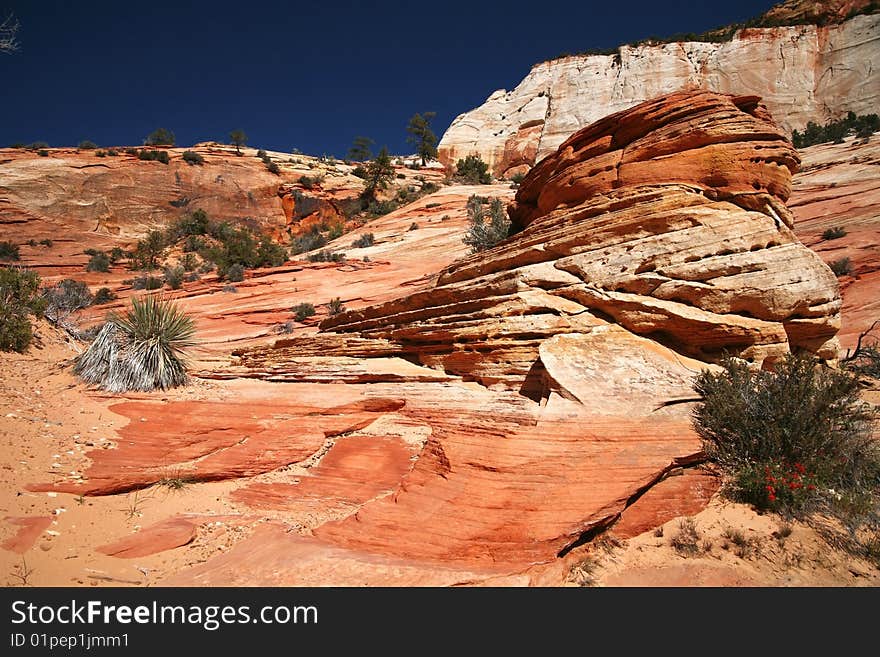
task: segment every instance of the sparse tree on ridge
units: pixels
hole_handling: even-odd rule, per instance
[[[175,137],[173,132],[164,128],[158,128],[146,138],[144,144],[148,146],[153,146],[162,145],[173,146],[175,143]]]
[[[386,147],[383,146],[378,156],[366,166],[367,177],[365,179],[365,188],[362,194],[362,198],[369,200],[374,200],[377,190],[386,188],[394,175],[394,169]]]
[[[370,147],[376,143],[368,137],[362,136],[356,136],[351,147],[348,152],[348,159],[360,162],[365,162],[372,159],[373,155]]]
[[[236,146],[236,150],[237,154],[241,155],[240,147],[244,145],[247,141],[247,136],[243,130],[239,129],[232,131],[229,136],[232,144]]]
[[[0,52],[12,53],[18,51],[19,47],[17,36],[20,25],[13,15],[9,14],[0,24]]]
[[[431,129],[429,125],[430,121],[436,116],[436,112],[426,112],[422,114],[416,113],[410,120],[406,130],[411,134],[407,138],[407,142],[415,145],[423,166],[427,163],[428,160],[436,159],[437,155],[437,137]]]

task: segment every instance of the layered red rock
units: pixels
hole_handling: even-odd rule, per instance
[[[880,316],[880,297],[876,293],[880,280],[880,179],[877,173],[880,162],[880,139],[875,135],[868,139],[846,138],[841,144],[827,143],[801,149],[802,165],[794,181],[789,205],[795,217],[795,230],[799,237],[827,263],[849,258],[852,272],[840,278],[843,301],[840,340],[844,348],[854,349],[859,334],[867,330]],[[832,231],[830,239],[823,236],[827,231]]]
[[[401,344],[403,353],[425,364],[485,383],[529,388],[541,340],[563,333],[587,331],[609,319],[638,334],[649,336],[701,360],[714,361],[729,353],[758,362],[802,348],[828,358],[836,358],[840,303],[837,279],[815,254],[803,246],[792,231],[792,217],[785,205],[799,157],[758,98],[686,91],[661,97],[608,117],[575,134],[524,178],[509,212],[517,233],[491,250],[466,257],[441,272],[436,286],[430,291],[326,319],[321,327]]]

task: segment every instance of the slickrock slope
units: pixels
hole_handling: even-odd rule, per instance
[[[798,157],[757,99],[695,92],[668,96],[606,119],[578,134],[524,180],[511,207],[519,232],[492,250],[464,257],[465,202],[471,194],[512,197],[508,186],[448,187],[368,224],[376,243],[353,249],[350,234],[327,246],[347,254],[345,263],[297,263],[250,273],[235,293],[219,293],[219,283],[206,278],[173,293],[196,317],[212,359],[201,358],[192,386],[151,394],[112,395],[86,389],[58,364],[74,354],[60,333],[39,327],[40,349],[0,361],[0,436],[9,445],[2,464],[4,517],[0,569],[13,574],[25,549],[34,584],[103,583],[193,585],[560,585],[580,546],[607,528],[625,538],[704,509],[718,481],[697,467],[702,457],[690,420],[693,376],[727,349],[759,362],[796,347],[833,355],[839,302],[836,278],[792,234],[786,203]],[[299,301],[314,301],[319,313],[270,345],[266,339]],[[338,295],[349,310],[329,318],[325,302]],[[51,535],[30,536],[50,518]]]
[[[880,134],[866,140],[848,138],[841,144],[825,144],[813,146],[801,151],[802,162],[799,173],[794,180],[789,206],[795,217],[795,231],[804,243],[816,252],[827,264],[846,257],[850,259],[853,272],[840,279],[843,302],[840,340],[844,348],[853,348],[859,334],[880,318],[880,296],[877,292],[880,281]],[[827,229],[843,228],[845,236],[826,240],[822,235]]]
[[[703,89],[724,93],[761,96],[779,125],[787,131],[803,128],[809,120],[820,124],[854,110],[858,115],[874,112],[880,103],[880,14],[860,15],[835,25],[852,10],[868,2],[823,3],[823,15],[832,24],[743,29],[728,42],[676,42],[658,45],[623,46],[613,55],[576,55],[537,64],[515,89],[494,91],[483,105],[457,117],[439,142],[440,160],[449,165],[471,153],[478,153],[498,178],[522,171],[554,152],[572,133],[610,113],[623,110],[653,97],[682,89]],[[801,19],[812,14],[797,3],[785,3],[790,18]]]
[[[348,369],[352,360],[373,361],[426,366],[449,377],[443,382],[421,377],[360,385],[363,396],[405,400],[404,405],[353,435],[397,438],[414,447],[412,469],[402,468],[398,457],[386,459],[379,496],[363,499],[376,490],[357,488],[344,496],[351,509],[333,503],[334,519],[311,526],[306,539],[268,527],[230,552],[169,580],[171,584],[242,584],[242,567],[252,550],[260,550],[262,567],[252,574],[260,584],[368,583],[426,583],[528,583],[578,543],[620,520],[622,535],[630,535],[681,512],[694,513],[715,489],[704,477],[692,474],[672,482],[666,478],[700,461],[699,443],[690,427],[688,405],[665,403],[689,398],[693,374],[727,350],[758,361],[801,347],[834,358],[839,302],[836,278],[793,235],[785,205],[797,156],[757,98],[701,93],[671,94],[606,119],[575,135],[523,181],[511,211],[520,232],[493,249],[459,261],[443,270],[432,288],[396,300],[343,313],[322,321],[323,334],[240,353],[240,375],[273,381],[319,379],[335,357]],[[335,470],[350,478],[359,468],[341,467],[358,453],[370,460],[364,441],[348,442],[338,460],[329,457],[344,444],[340,439],[307,477],[244,488],[234,498],[264,508],[300,509],[316,490],[331,498],[326,482]]]

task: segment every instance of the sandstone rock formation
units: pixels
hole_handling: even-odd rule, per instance
[[[334,361],[352,378],[347,394],[401,404],[342,436],[339,411],[309,409],[307,424],[333,440],[316,465],[286,480],[252,484],[236,492],[233,499],[257,508],[325,514],[300,537],[269,525],[232,551],[171,579],[169,584],[242,584],[240,565],[256,549],[264,566],[254,574],[259,584],[372,583],[397,584],[499,582],[514,574],[527,584],[537,571],[617,521],[625,537],[681,512],[693,513],[714,492],[717,482],[696,473],[669,479],[702,458],[686,404],[666,404],[690,397],[692,375],[727,351],[759,362],[801,348],[834,358],[839,305],[836,279],[820,260],[796,241],[785,204],[798,157],[758,99],[700,92],[671,94],[607,118],[577,133],[526,177],[510,210],[519,232],[491,250],[465,258],[442,270],[433,286],[411,295],[324,319],[318,336],[281,341],[274,347],[240,351],[236,375],[287,386],[284,404],[307,408],[316,381],[326,380]],[[302,442],[307,432],[297,431],[287,450]],[[366,378],[375,360],[377,379]]]
[[[448,165],[469,154],[478,153],[498,178],[522,171],[553,152],[570,134],[612,112],[623,110],[655,96],[683,89],[701,89],[732,94],[761,96],[777,122],[787,131],[803,128],[809,120],[821,123],[853,111],[859,114],[875,112],[880,101],[880,14],[860,15],[835,25],[851,11],[869,3],[862,1],[823,3],[823,15],[832,24],[743,29],[728,42],[680,42],[657,45],[623,46],[613,55],[574,55],[537,64],[513,91],[496,90],[482,106],[457,116],[438,144],[441,161]],[[781,7],[782,14],[767,17],[796,21],[815,17],[813,3],[793,2]]]
[[[704,361],[715,361],[728,352],[759,362],[794,349],[807,349],[827,358],[836,358],[840,303],[837,281],[831,271],[794,237],[791,215],[785,206],[799,158],[757,97],[728,96],[704,92],[682,92],[658,98],[604,119],[576,133],[524,179],[509,212],[517,234],[490,251],[465,258],[443,271],[434,290],[325,320],[321,327],[392,341],[421,363],[489,384],[535,388],[535,364],[543,339],[564,333],[585,332],[608,319]]]
[[[828,264],[847,257],[852,265],[852,273],[840,278],[843,301],[842,315],[843,321],[839,337],[843,348],[854,348],[859,334],[868,329],[875,320],[880,319],[880,296],[876,293],[880,278],[880,149],[880,137],[875,135],[869,139],[848,138],[839,144],[827,143],[801,150],[802,164],[792,186],[792,195],[788,204],[795,217],[795,230],[800,239]],[[845,235],[827,240],[823,235],[828,229],[842,229]]]

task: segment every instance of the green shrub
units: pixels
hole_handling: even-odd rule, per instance
[[[280,175],[281,171],[279,166],[274,161],[270,161],[266,166],[268,171],[276,175]]]
[[[97,144],[89,140],[84,140],[79,143],[78,149],[83,150],[93,150],[97,148]]]
[[[65,279],[50,287],[44,288],[42,293],[46,303],[45,314],[51,320],[56,322],[65,315],[75,311],[92,305],[93,297],[88,287],[84,282],[71,279]]]
[[[95,294],[91,305],[101,305],[117,299],[119,297],[107,287],[101,287]]]
[[[111,261],[109,256],[103,251],[99,251],[92,254],[88,262],[85,267],[86,271],[93,272],[109,272]]]
[[[117,246],[112,248],[110,252],[110,256],[111,262],[115,263],[120,260],[129,256],[122,248]]]
[[[486,218],[483,199],[475,195],[468,200],[467,208],[469,227],[462,241],[471,247],[471,253],[476,253],[493,247],[507,237],[511,225],[500,197],[492,199],[489,209],[489,216]]]
[[[106,157],[106,152],[102,150],[98,150],[95,152],[95,156],[98,157]]]
[[[48,150],[42,149],[37,152],[39,157],[47,157],[50,155],[49,154]]]
[[[198,266],[198,260],[194,253],[190,252],[185,252],[181,260],[181,265],[186,272],[193,272]]]
[[[877,443],[872,437],[873,412],[860,402],[858,380],[849,373],[818,365],[806,356],[789,356],[776,364],[776,371],[752,370],[743,362],[731,359],[725,361],[721,373],[703,371],[696,379],[694,387],[702,399],[693,414],[694,426],[708,458],[718,464],[725,476],[725,491],[732,498],[766,509],[798,514],[829,505],[833,507],[842,499],[866,499],[874,496],[880,474],[880,454]]]
[[[839,277],[852,274],[854,270],[850,258],[844,257],[829,263],[829,266],[834,274]]]
[[[166,235],[163,231],[157,230],[151,230],[144,238],[138,241],[131,259],[130,265],[133,269],[148,270],[154,270],[158,265],[158,261],[164,252],[168,245]]]
[[[384,200],[382,201],[371,201],[367,207],[367,213],[375,217],[383,216],[399,208],[399,204],[393,200]]]
[[[315,308],[313,304],[304,301],[291,309],[294,314],[296,322],[302,322],[309,317],[315,315]]]
[[[841,238],[847,235],[847,231],[841,227],[834,227],[826,230],[822,233],[822,238],[825,240],[831,240]]]
[[[0,259],[16,261],[20,259],[19,246],[9,241],[0,241]]]
[[[155,290],[161,288],[163,285],[163,279],[156,277],[143,275],[145,276],[140,276],[134,279],[132,283],[132,288],[136,290]]]
[[[187,383],[185,353],[188,348],[194,345],[195,326],[193,320],[173,303],[153,296],[147,296],[141,299],[133,298],[131,307],[121,316],[113,314],[88,349],[76,359],[74,372],[89,383],[113,392],[163,390]]]
[[[320,248],[327,244],[327,240],[319,231],[313,231],[295,238],[292,242],[292,253],[296,255]]]
[[[181,266],[175,266],[171,267],[165,267],[164,274],[165,282],[174,290],[180,289],[182,285],[184,277],[184,268]]]
[[[344,305],[339,297],[337,297],[328,302],[328,315],[333,316],[339,314],[345,310]]]
[[[323,250],[308,254],[307,258],[309,262],[340,262],[345,260],[345,254],[340,252],[333,252],[329,250]]]
[[[374,233],[364,233],[358,238],[352,242],[352,248],[366,248],[374,245]]]
[[[194,151],[188,150],[182,154],[182,159],[186,162],[191,165],[204,165],[204,158],[198,153]]]
[[[365,167],[361,165],[357,165],[351,172],[351,174],[359,178],[364,179],[368,179],[369,175]]]
[[[205,241],[198,236],[190,235],[184,241],[182,248],[185,254],[192,254],[200,251],[206,247]]]
[[[236,263],[228,267],[225,277],[228,281],[233,282],[240,282],[244,280],[245,268],[240,264]]]
[[[106,152],[108,156],[114,157],[118,156],[118,151],[115,149],[108,149],[107,152]]]
[[[322,182],[323,178],[322,176],[308,176],[304,175],[299,178],[299,183],[306,189],[310,190]]]
[[[49,144],[44,141],[36,141],[27,145],[27,149],[32,150],[46,149],[49,148]]]
[[[699,544],[700,536],[699,532],[693,519],[688,517],[680,520],[677,533],[670,540],[670,544],[679,555],[686,557],[693,557],[700,553],[700,549]]]
[[[164,164],[169,164],[170,160],[168,153],[165,151],[141,149],[138,153],[138,159],[149,161],[158,161]]]
[[[200,236],[207,234],[211,227],[210,220],[206,212],[200,208],[196,210],[185,214],[174,222],[165,234],[170,241],[175,241],[183,237]]]
[[[824,126],[820,126],[814,122],[809,122],[803,132],[794,130],[792,134],[792,143],[797,148],[804,148],[815,144],[832,142],[837,143],[843,143],[845,136],[853,134],[860,138],[868,137],[880,129],[880,117],[876,114],[861,115],[857,116],[854,112],[850,111],[845,118],[828,122]]]
[[[158,128],[147,137],[144,142],[144,145],[151,146],[157,146],[161,145],[172,146],[175,144],[175,137],[172,131],[162,128]]]
[[[26,350],[33,338],[30,316],[41,317],[44,311],[46,303],[39,290],[40,278],[36,272],[18,267],[1,267],[0,272],[0,350],[22,352]]]
[[[286,250],[281,245],[264,236],[260,240],[257,250],[255,267],[277,267],[285,263],[288,260]]]
[[[459,160],[456,165],[456,176],[464,182],[471,184],[489,184],[491,181],[491,176],[488,171],[488,164],[482,161],[479,155],[469,155],[464,158]]]

